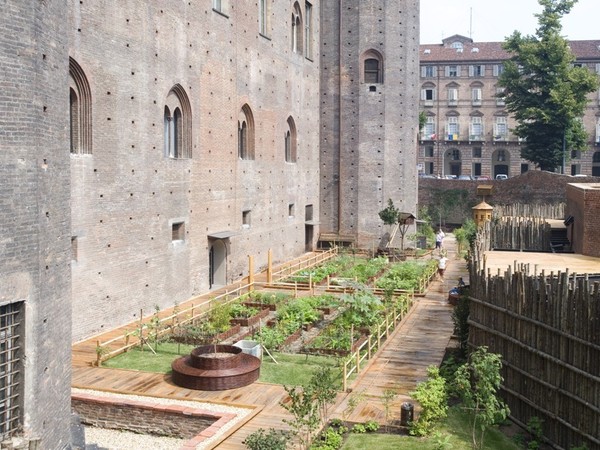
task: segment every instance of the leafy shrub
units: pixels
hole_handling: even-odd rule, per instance
[[[372,420],[365,422],[365,428],[367,432],[374,432],[378,430],[379,428],[379,423],[373,420]]]
[[[333,428],[328,428],[320,437],[314,445],[310,446],[311,450],[335,450],[340,449],[343,443],[343,439],[342,434],[344,434]]]
[[[282,430],[278,430],[271,428],[267,431],[261,428],[248,436],[243,442],[249,450],[284,450],[287,448],[287,444],[291,436],[289,431]]]
[[[367,431],[365,425],[361,424],[356,424],[352,427],[351,432],[353,433],[362,434],[366,432]]]
[[[230,314],[232,318],[248,318],[253,316],[259,313],[259,309],[254,307],[249,307],[244,305],[240,303],[236,303],[231,306]]]
[[[393,264],[390,268],[376,283],[376,287],[386,291],[391,290],[417,290],[419,287],[419,280],[427,273],[435,269],[437,263],[434,259],[426,262],[422,261],[407,261],[397,264]]]
[[[446,417],[448,408],[447,399],[446,380],[441,376],[438,368],[434,366],[430,366],[427,371],[428,373],[428,379],[424,382],[418,383],[415,391],[409,394],[421,405],[421,412],[417,420],[411,423],[410,434],[420,436],[424,436],[430,433],[434,426],[436,421]]]

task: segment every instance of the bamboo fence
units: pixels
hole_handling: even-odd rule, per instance
[[[480,251],[487,247],[481,234],[473,252],[470,267],[471,298],[469,322],[470,326],[469,343],[473,346],[488,346],[489,350],[503,355],[503,392],[514,419],[523,426],[534,416],[543,420],[543,435],[556,448],[565,449],[586,444],[588,449],[600,449],[600,283],[587,274],[580,276],[568,272],[550,273],[530,273],[528,265],[517,268],[508,267],[504,273],[490,274],[482,264]]]
[[[552,219],[564,219],[565,215],[565,203],[551,204],[527,204],[515,203],[517,204],[498,205],[494,205],[494,209],[493,213],[495,217],[517,216],[524,217],[532,217]]]

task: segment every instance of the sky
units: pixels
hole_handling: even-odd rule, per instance
[[[534,14],[541,12],[542,8],[536,0],[420,0],[421,8],[420,40],[421,44],[429,44],[440,43],[443,38],[458,34],[470,37],[476,42],[503,41],[516,30],[525,35],[534,34],[537,27],[537,19]],[[572,9],[570,14],[563,17],[562,21],[563,29],[563,35],[570,40],[600,40],[600,0],[579,0]]]

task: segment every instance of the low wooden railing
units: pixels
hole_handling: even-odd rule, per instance
[[[375,334],[369,335],[367,340],[352,353],[348,357],[343,366],[343,373],[342,381],[343,391],[347,392],[349,377],[354,373],[359,374],[361,369],[361,363],[365,362],[371,359],[375,352],[381,347],[381,343],[385,341],[393,332],[399,323],[404,319],[414,302],[414,296],[406,296],[406,301],[399,308],[395,308],[389,313],[385,317],[377,326]]]

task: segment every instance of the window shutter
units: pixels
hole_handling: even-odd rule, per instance
[[[599,74],[600,74],[600,63],[596,63],[596,73]]]
[[[449,66],[445,66],[445,76],[448,77],[449,77],[450,73],[450,68]]]
[[[437,77],[437,68],[438,70],[437,66],[433,66],[433,71],[432,73],[434,77]]]
[[[461,76],[461,67],[462,66],[458,65],[456,67],[456,76],[459,77]]]
[[[421,89],[421,100],[426,100],[426,89]]]
[[[426,77],[426,66],[421,66],[421,77],[424,78]]]
[[[469,67],[469,77],[473,77],[474,75],[474,67],[475,66],[471,65]]]
[[[481,72],[480,76],[484,77],[485,75],[485,65],[481,65],[480,68]]]
[[[499,75],[499,70],[498,65],[494,65],[493,68],[493,76],[496,77]]]

